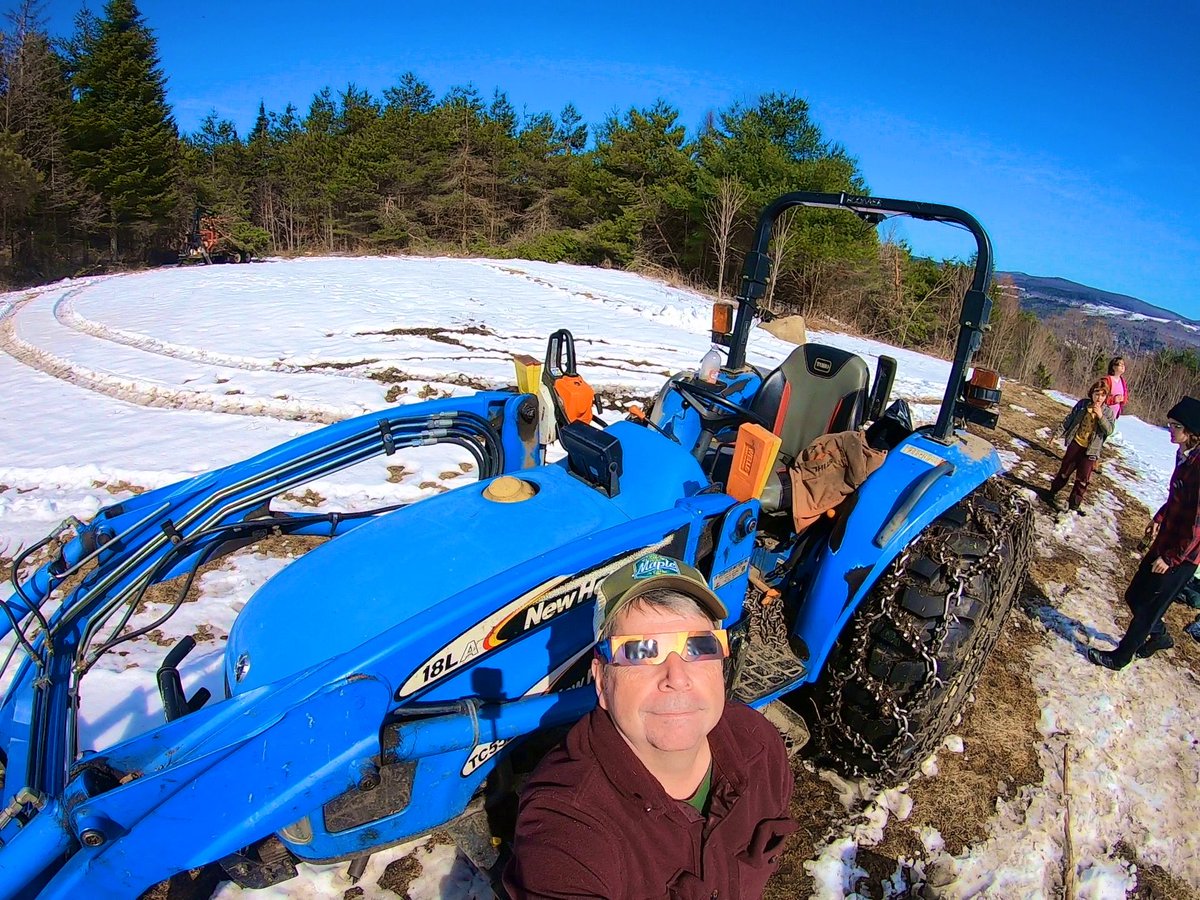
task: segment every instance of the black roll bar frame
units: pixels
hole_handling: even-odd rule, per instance
[[[782,196],[764,209],[759,217],[750,251],[745,258],[737,301],[737,315],[730,341],[727,368],[736,371],[746,366],[746,347],[753,320],[758,311],[758,300],[766,293],[771,263],[767,252],[774,223],[784,211],[798,206],[848,210],[874,226],[894,215],[904,215],[919,220],[943,222],[964,227],[975,238],[977,250],[972,281],[964,295],[959,320],[959,330],[950,375],[937,421],[930,436],[945,443],[952,438],[955,409],[971,359],[979,349],[991,310],[991,301],[988,295],[993,263],[990,239],[978,221],[962,209],[945,205],[839,193],[793,192]]]

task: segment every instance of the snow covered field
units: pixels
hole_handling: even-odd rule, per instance
[[[116,500],[243,458],[325,423],[389,405],[513,384],[512,352],[543,357],[546,337],[561,326],[575,334],[581,371],[597,390],[612,398],[650,397],[668,373],[695,367],[708,347],[709,301],[698,295],[624,272],[520,261],[395,258],[329,258],[176,269],[68,281],[0,297],[0,556],[11,556],[71,515],[84,519]],[[1196,679],[1165,654],[1114,675],[1085,662],[1082,646],[1108,647],[1122,634],[1116,615],[1123,584],[1108,552],[1095,552],[1093,568],[1076,583],[1039,585],[1055,604],[1061,627],[1046,627],[1030,677],[1041,696],[1040,754],[1045,780],[997,803],[988,838],[952,858],[936,833],[921,834],[927,857],[918,862],[943,897],[1056,897],[1064,849],[1062,763],[1064,742],[1071,758],[1070,801],[1079,898],[1125,897],[1135,876],[1113,848],[1121,837],[1174,876],[1200,888],[1200,806]],[[161,708],[153,678],[164,647],[145,639],[107,656],[85,680],[82,745],[98,749],[160,721]],[[200,582],[204,603],[188,604],[163,628],[165,644],[186,633],[205,638],[182,672],[188,694],[202,684],[221,695],[220,643],[252,590],[287,563],[249,550],[234,555]],[[309,486],[332,505],[345,509],[383,505],[453,486],[468,465],[466,454],[434,447],[405,455],[402,477],[370,463]],[[903,788],[879,796],[809,865],[821,897],[847,896],[856,884],[855,848],[876,843],[884,825],[901,828],[909,806]],[[1127,487],[1150,510],[1161,504],[1174,457],[1164,430],[1125,416],[1113,445],[1137,477]],[[1114,496],[1093,489],[1087,517],[1037,517],[1039,553],[1115,547]],[[941,397],[949,363],[859,338],[810,331],[810,340],[838,345],[868,358],[887,352],[900,362],[894,395],[914,401]],[[481,889],[446,847],[424,857],[425,873],[409,887],[415,897],[469,896]],[[342,867],[306,867],[301,877],[272,889],[271,896],[331,896],[349,888]],[[751,338],[751,361],[772,366],[792,349],[760,329]],[[374,886],[385,865],[413,849],[408,846],[376,855],[360,885],[368,897],[395,895]],[[1023,466],[1020,444],[997,432],[998,448],[1019,474]],[[917,413],[932,420],[937,407],[924,402]],[[1033,415],[1015,406],[1005,416]]]

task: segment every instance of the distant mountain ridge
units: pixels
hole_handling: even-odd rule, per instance
[[[1033,313],[1043,320],[1075,310],[1086,315],[1104,317],[1113,331],[1119,347],[1126,350],[1150,351],[1164,347],[1200,348],[1200,321],[1187,318],[1176,312],[1158,307],[1133,297],[1083,285],[1062,278],[1033,276],[1019,272],[996,272],[997,279],[1010,279],[1017,290],[1021,310]]]

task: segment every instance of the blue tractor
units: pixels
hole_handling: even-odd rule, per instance
[[[966,377],[989,316],[990,243],[976,219],[954,207],[841,194],[792,193],[763,211],[744,268],[734,321],[713,331],[728,356],[719,370],[670,377],[646,416],[601,427],[578,420],[559,423],[565,458],[547,465],[538,393],[492,392],[391,408],[321,429],[239,463],[108,506],[87,523],[71,522],[17,559],[0,629],[10,642],[11,681],[0,706],[0,898],[134,897],[175,873],[215,863],[244,887],[266,886],[294,875],[296,861],[348,861],[359,873],[371,852],[441,827],[483,822],[501,832],[515,789],[549,744],[596,702],[588,677],[597,586],[606,574],[649,549],[698,566],[727,607],[734,649],[728,674],[730,695],[767,711],[787,735],[850,773],[896,779],[912,771],[945,736],[994,644],[1028,567],[1029,508],[1000,481],[1001,463],[993,447],[963,425],[996,425],[997,386]],[[913,429],[887,400],[896,363],[883,357],[872,382],[864,360],[833,347],[805,343],[770,372],[746,362],[747,341],[768,279],[768,241],[777,216],[796,206],[846,211],[874,224],[896,214],[962,226],[977,240],[974,276],[963,302],[956,353],[936,424]],[[77,714],[81,685],[98,657],[162,623],[129,624],[149,586],[174,580],[181,602],[199,566],[268,535],[323,538],[248,599],[227,639],[223,697],[186,696],[177,671],[192,638],[172,646],[158,672],[164,724],[99,752],[79,751]],[[320,477],[375,457],[434,442],[458,445],[474,457],[480,481],[404,506],[359,513],[274,511],[271,499]],[[797,535],[789,507],[787,467],[814,438],[865,428],[887,459],[832,513]],[[748,500],[726,492],[737,435],[748,422],[780,438],[780,461]],[[52,560],[36,569],[25,560],[49,549]]]

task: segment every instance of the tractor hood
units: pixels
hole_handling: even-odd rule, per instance
[[[678,447],[643,428],[615,426],[625,447],[626,472],[620,494],[612,499],[557,464],[515,474],[534,494],[515,503],[488,499],[488,486],[498,479],[461,487],[375,519],[312,550],[271,579],[248,601],[231,630],[226,649],[225,674],[232,695],[275,682],[358,648],[394,629],[416,663],[524,597],[533,596],[624,551],[653,544],[689,518],[675,503],[697,492],[706,482],[691,455],[671,452]],[[657,461],[653,468],[636,466],[637,449],[653,443]],[[590,583],[575,594],[581,608],[591,600]],[[561,606],[538,615],[567,610]],[[361,650],[354,664],[363,665]]]

